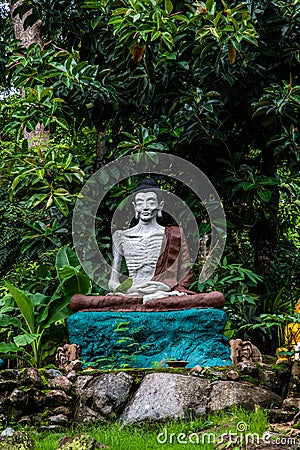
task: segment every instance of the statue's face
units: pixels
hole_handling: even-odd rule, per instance
[[[157,194],[152,191],[147,192],[140,192],[136,194],[133,203],[136,214],[142,221],[148,221],[152,219],[157,216],[159,209],[162,209],[163,202],[159,203],[158,201]]]

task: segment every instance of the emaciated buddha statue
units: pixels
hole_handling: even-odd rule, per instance
[[[144,179],[133,194],[133,206],[138,224],[128,229],[115,231],[113,235],[113,257],[112,270],[108,286],[110,292],[104,296],[87,296],[80,294],[73,295],[70,304],[72,311],[165,311],[195,308],[222,308],[224,304],[224,297],[220,292],[196,293],[188,289],[194,278],[190,267],[191,262],[187,243],[182,229],[176,226],[164,227],[157,222],[157,218],[161,217],[164,203],[160,198],[160,190],[156,182],[151,179]],[[132,284],[124,293],[120,289],[122,285],[119,280],[121,265],[124,257]]]

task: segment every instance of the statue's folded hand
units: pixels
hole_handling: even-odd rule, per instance
[[[175,291],[171,291],[167,292],[163,291],[159,291],[149,294],[143,296],[143,304],[147,303],[149,301],[153,300],[167,297],[172,296],[183,296],[187,294],[185,292]]]
[[[185,292],[174,290],[176,291],[172,291],[168,293],[169,297],[171,295],[177,296],[181,296],[186,295],[188,294]]]
[[[128,295],[128,294],[121,292],[118,291],[114,292],[109,292],[105,295],[108,296],[124,296]]]

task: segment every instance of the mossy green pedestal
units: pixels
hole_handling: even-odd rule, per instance
[[[200,309],[196,309],[162,312],[77,312],[68,318],[69,342],[78,344],[81,349],[81,358],[87,363],[95,363],[97,368],[121,367],[125,365],[138,368],[150,368],[165,360],[172,359],[189,361],[187,367],[199,366],[226,366],[231,364],[229,344],[223,334],[223,332],[227,319],[226,313],[221,310],[208,308]]]

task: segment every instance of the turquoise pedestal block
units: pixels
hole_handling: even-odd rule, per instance
[[[138,368],[150,368],[165,360],[172,359],[189,361],[187,367],[199,366],[231,366],[230,349],[227,339],[222,335],[227,319],[226,313],[221,310],[206,308],[208,309],[193,309],[177,311],[159,312],[119,312],[115,311],[107,312],[78,312],[69,317],[67,322],[70,342],[78,344],[81,349],[81,358],[87,363],[93,363],[99,368],[121,367],[125,365]]]

